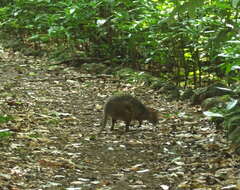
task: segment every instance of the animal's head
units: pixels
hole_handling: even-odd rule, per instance
[[[149,112],[149,116],[148,121],[152,123],[153,125],[157,125],[159,119],[159,115],[158,111],[152,108],[147,108]]]

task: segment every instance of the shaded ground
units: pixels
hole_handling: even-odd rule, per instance
[[[13,116],[14,120],[1,125],[0,130],[8,129],[13,132],[11,137],[0,137],[0,190],[15,189],[66,189],[70,190],[87,189],[222,189],[240,189],[239,170],[240,166],[238,157],[232,153],[222,134],[213,127],[199,113],[201,108],[191,107],[185,102],[167,102],[163,95],[148,89],[141,84],[134,86],[106,76],[98,77],[82,73],[80,69],[70,68],[66,66],[50,64],[47,60],[40,60],[29,57],[25,57],[16,53],[1,51],[0,80],[0,92],[1,114],[7,114]],[[162,115],[158,128],[154,128],[146,122],[142,128],[132,127],[129,133],[124,133],[123,123],[118,123],[118,127],[111,133],[108,129],[99,136],[96,135],[99,130],[103,104],[107,97],[118,90],[132,93],[151,107],[158,109]]]

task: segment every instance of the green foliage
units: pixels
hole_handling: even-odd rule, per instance
[[[124,1],[99,0],[91,1],[85,0],[75,1],[69,0],[65,1],[61,0],[41,0],[37,1],[29,0],[14,0],[10,1],[3,1],[0,7],[0,24],[2,32],[6,32],[27,44],[42,48],[47,48],[57,58],[63,59],[78,55],[85,57],[89,56],[108,59],[114,63],[123,63],[139,69],[147,69],[162,77],[174,80],[179,85],[191,85],[200,86],[204,80],[211,80],[222,79],[224,75],[229,82],[239,81],[239,73],[237,68],[240,64],[240,59],[238,55],[239,50],[239,37],[238,30],[239,22],[238,15],[239,0],[233,0],[233,2],[216,0],[210,1],[197,0],[179,1],[160,1],[150,0],[132,1],[128,0]]]
[[[5,123],[9,121],[13,120],[13,117],[9,115],[0,115],[0,123]]]
[[[12,132],[7,129],[2,129],[4,130],[0,130],[0,140],[3,139],[4,139],[12,135]],[[7,123],[9,121],[13,120],[13,117],[8,115],[0,115],[0,123]]]
[[[227,130],[228,138],[233,144],[237,145],[236,148],[240,147],[240,125],[239,127],[240,121],[240,109],[239,100],[237,99],[230,99],[232,100],[228,101],[224,107],[218,108],[215,107],[213,112],[210,111],[204,112],[205,115],[209,117],[213,118],[213,120],[222,122],[223,125],[226,130]],[[218,119],[221,118],[220,120]]]
[[[240,147],[240,125],[239,127],[240,119],[240,107],[238,106],[227,114],[226,114],[224,122],[224,126],[225,126],[228,132],[228,137],[231,142],[239,147]]]
[[[3,139],[10,137],[13,133],[9,131],[2,131],[1,129],[0,134],[0,140]]]
[[[127,81],[128,82],[132,83],[139,82],[143,82],[148,85],[150,85],[154,82],[158,80],[156,77],[154,77],[151,75],[145,72],[139,72],[132,70],[134,69],[128,68],[123,68],[116,72],[117,77],[118,77]]]

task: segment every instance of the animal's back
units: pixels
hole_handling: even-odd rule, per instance
[[[136,117],[146,112],[146,108],[140,101],[133,97],[129,95],[119,95],[117,96],[110,97],[105,105],[104,110],[105,114],[109,115],[110,116],[115,119],[125,120],[124,121],[129,118],[130,115],[132,117],[131,120],[137,119]]]
[[[128,126],[129,126],[132,120],[138,120],[139,122],[139,126],[141,126],[143,120],[147,120],[154,124],[156,124],[158,120],[157,112],[153,109],[145,107],[145,105],[141,103],[138,99],[130,95],[116,95],[111,97],[110,97],[105,104],[101,131],[102,131],[105,126],[106,126],[107,120],[110,116],[112,119],[112,125],[111,130],[113,129],[114,125],[117,120],[121,120],[125,122],[126,126],[126,131],[128,130]]]

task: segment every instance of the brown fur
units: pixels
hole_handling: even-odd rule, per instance
[[[100,133],[105,127],[108,119],[110,116],[112,119],[112,124],[111,129],[112,131],[117,120],[121,120],[125,122],[126,126],[126,131],[130,130],[129,129],[129,126],[132,120],[136,120],[139,121],[139,126],[141,126],[143,120],[147,120],[155,125],[157,124],[158,120],[158,113],[155,109],[149,108],[144,105],[137,99],[136,98],[129,95],[120,95],[116,96],[113,96],[109,98],[105,104],[104,109],[102,125]]]

